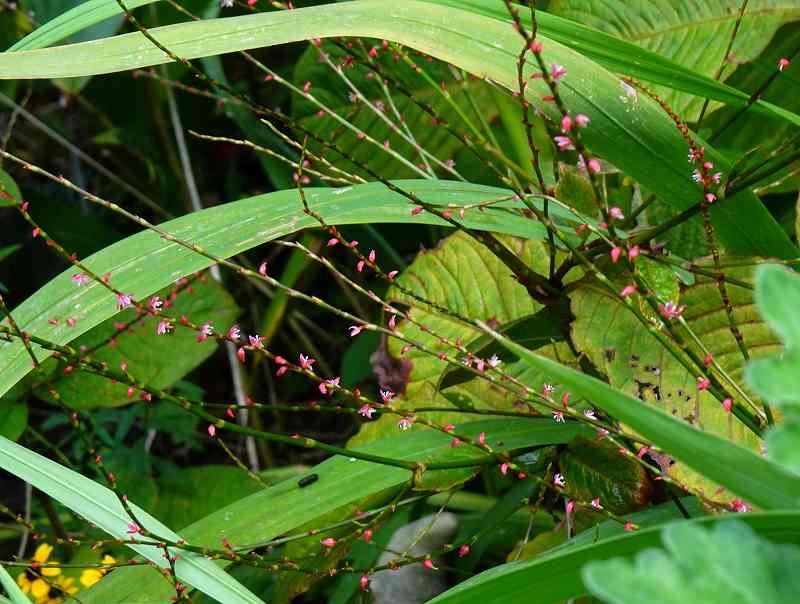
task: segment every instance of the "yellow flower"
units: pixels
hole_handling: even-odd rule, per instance
[[[53,566],[43,567],[42,565],[47,564],[54,548],[48,544],[44,543],[38,546],[33,555],[30,567],[17,576],[17,582],[23,592],[33,597],[35,604],[59,604],[64,600],[59,596],[64,593],[74,593],[78,590],[73,584],[75,579],[61,577],[61,569]]]
[[[80,581],[84,586],[89,587],[98,582],[110,569],[104,568],[90,568],[83,571],[80,578]],[[112,565],[116,563],[116,559],[107,554],[102,557],[101,563],[104,565]]]
[[[93,568],[89,568],[82,571],[80,578],[80,583],[86,587],[90,587],[99,581],[103,577],[103,573],[99,569]]]

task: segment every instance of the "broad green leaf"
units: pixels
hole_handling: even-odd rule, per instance
[[[698,74],[713,78],[720,66],[726,59],[725,53],[738,17],[741,0],[700,0],[696,2],[677,4],[671,0],[612,0],[600,3],[589,0],[552,0],[547,10],[563,17],[577,21],[638,45],[688,68]],[[800,19],[800,7],[792,0],[750,0],[731,51],[737,62],[726,62],[726,76],[735,69],[737,63],[751,61],[765,49],[779,27],[788,21]],[[704,99],[663,89],[658,91],[675,111],[690,121],[696,120]]]
[[[695,378],[671,355],[625,306],[610,296],[604,288],[591,280],[571,294],[572,311],[576,318],[572,327],[574,343],[608,378],[612,386],[700,429],[726,438],[758,452],[760,440],[729,413],[709,392],[698,390]],[[698,275],[694,286],[687,288],[680,299],[663,297],[660,301],[685,304],[684,318],[718,363],[737,381],[741,381],[744,359],[730,330],[727,315],[715,279]],[[779,342],[759,318],[754,306],[751,290],[729,284],[727,290],[734,309],[734,320],[743,336],[747,348],[755,358],[780,350]],[[717,486],[687,469],[684,463],[677,463],[670,468],[670,474],[689,485],[704,489],[707,495],[711,496]],[[727,276],[748,282],[752,279],[750,267],[725,269]],[[693,344],[688,345],[701,359],[706,355]],[[691,340],[682,328],[678,328],[686,341]]]
[[[113,491],[26,448],[0,437],[0,465],[6,471],[20,478],[58,501],[116,539],[127,540],[131,537],[127,531],[131,520]],[[226,603],[261,603],[259,599],[204,556],[189,552],[181,552],[180,559],[174,564],[177,578],[189,585]],[[131,502],[130,507],[143,527],[167,539],[178,540],[179,536]],[[161,568],[169,567],[163,556],[163,550],[145,545],[130,545],[129,547]]]
[[[779,466],[760,457],[748,450],[710,433],[698,430],[688,424],[596,379],[529,351],[487,327],[487,332],[494,334],[497,339],[531,366],[538,369],[579,397],[589,400],[593,405],[606,412],[690,468],[752,503],[766,509],[794,508],[800,503],[800,479]]]
[[[661,526],[638,531],[587,543],[576,547],[563,546],[550,554],[493,568],[467,580],[429,602],[429,604],[526,604],[531,602],[531,588],[535,585],[536,604],[544,604],[563,602],[589,593],[581,579],[581,570],[587,562],[619,556],[629,559],[647,548],[657,547],[660,543]],[[715,516],[685,521],[686,524],[705,527],[732,522],[744,522],[762,537],[776,543],[796,543],[800,541],[800,515],[796,512],[771,512],[739,515]],[[651,594],[647,594],[646,601],[651,601]]]
[[[767,451],[770,458],[795,472],[800,474],[800,406],[800,394],[800,322],[797,315],[797,305],[800,301],[800,275],[774,264],[766,264],[758,267],[756,274],[756,299],[761,315],[780,336],[786,347],[781,354],[765,359],[750,361],[745,370],[745,377],[749,385],[768,401],[780,406],[784,412],[783,422],[767,432]]]
[[[182,315],[199,325],[209,322],[219,331],[226,331],[233,322],[239,310],[233,299],[220,284],[205,275],[187,286],[178,285],[160,292],[160,297],[167,302],[162,313],[175,319],[176,326],[172,333],[157,336],[156,328],[161,319],[154,317],[143,317],[136,322],[136,310],[129,309],[95,327],[74,341],[72,345],[77,348],[84,346],[89,350],[95,350],[91,357],[115,369],[124,361],[128,366],[128,372],[140,382],[155,388],[166,388],[204,362],[217,348],[217,342],[212,338],[202,342],[197,341],[198,332],[181,328],[177,323]],[[127,384],[115,384],[101,376],[76,370],[39,389],[37,393],[44,398],[49,398],[48,389],[53,387],[72,408],[83,409],[97,407],[122,405],[130,402]],[[122,330],[117,327],[131,325]]]
[[[226,258],[292,232],[317,226],[319,222],[304,213],[297,191],[290,190],[258,196],[211,208],[164,223],[160,227],[178,238],[199,245],[214,256]],[[208,267],[212,261],[175,243],[165,242],[157,233],[147,230],[125,239],[86,259],[86,266],[96,274],[111,273],[111,283],[121,291],[132,294],[136,300],[144,300],[180,278]],[[78,288],[70,279],[78,270],[70,269],[54,279],[12,312],[20,328],[53,342],[66,344],[117,313],[115,296],[94,281]],[[328,224],[352,224],[382,222],[441,225],[445,222],[427,212],[411,217],[409,200],[401,195],[390,191],[382,184],[373,183],[337,189],[307,189],[306,193],[311,208],[320,213]],[[397,181],[398,186],[433,204],[466,204],[501,198],[509,194],[506,190],[460,183],[413,181]],[[532,239],[544,237],[544,228],[537,223],[503,209],[498,208],[482,212],[467,212],[464,223],[467,227],[502,232]],[[31,370],[30,359],[20,342],[0,342],[0,397]],[[50,354],[34,345],[38,359],[44,359]],[[76,317],[75,327],[69,327],[65,321],[69,317]],[[500,206],[516,208],[519,204],[504,201]],[[53,318],[60,319],[57,326],[48,321]]]
[[[559,456],[559,469],[566,480],[566,490],[570,497],[580,501],[590,501],[598,496],[604,507],[614,513],[620,515],[648,506],[655,494],[655,486],[643,467],[630,458],[620,456],[617,447],[605,442],[580,438],[571,443]]]
[[[397,279],[398,285],[426,300],[462,317],[486,321],[501,326],[533,313],[541,308],[498,258],[471,237],[460,231],[444,239],[435,249],[420,252],[412,263]],[[415,348],[402,355],[403,341],[392,338],[379,350],[378,357],[373,357],[373,368],[380,382],[400,395],[396,404],[401,408],[426,407],[451,407],[446,398],[437,393],[437,386],[448,365],[436,357]],[[430,311],[400,290],[392,287],[387,294],[388,299],[411,305],[411,317],[418,325],[398,318],[398,330],[413,341],[419,341],[434,352],[452,354],[452,347],[439,341],[442,337],[467,343],[481,335],[479,330],[434,310]],[[506,391],[480,379],[458,388],[459,394],[476,400],[481,408],[509,409],[514,398]],[[519,257],[538,272],[546,271],[548,259],[545,248],[538,242],[509,239],[504,242]],[[364,424],[351,443],[368,442],[394,431],[397,417],[384,416],[376,421]],[[463,420],[463,416],[446,413],[425,413],[426,419],[444,424]],[[431,333],[424,333],[420,325],[424,325]]]
[[[368,0],[180,24],[150,29],[151,34],[178,56],[189,59],[313,38],[345,35],[383,38],[402,43],[457,66],[478,77],[492,78],[511,91],[517,88],[516,62],[521,38],[508,23],[469,12],[425,2],[388,3]],[[629,97],[619,80],[599,65],[554,40],[547,40],[544,60],[566,66],[570,75],[560,82],[561,97],[573,113],[586,113],[593,121],[583,134],[585,142],[599,155],[640,182],[648,190],[657,191],[665,202],[681,210],[696,204],[703,193],[691,179],[691,168],[686,162],[687,145],[663,110],[647,96]],[[0,54],[0,78],[12,79],[99,74],[132,69],[168,62],[170,57],[135,32],[104,40],[47,49]],[[714,206],[713,217],[719,239],[730,252],[793,257],[797,254],[795,247],[763,206],[747,191]],[[549,90],[541,80],[534,80],[526,89],[527,98],[547,112],[554,109],[540,100]],[[731,168],[725,159],[706,144],[706,156],[724,173]]]
[[[697,524],[674,522],[663,528],[661,537],[665,550],[648,550],[638,553],[633,561],[617,558],[589,563],[582,572],[584,583],[594,595],[612,603],[633,604],[640,602],[643,594],[648,594],[648,601],[654,604],[671,604],[680,602],[699,601],[710,604],[779,604],[800,598],[800,577],[795,570],[800,562],[800,547],[794,544],[774,544],[760,536],[748,525],[739,521],[729,521],[707,528]]]
[[[304,488],[299,487],[296,479],[287,480],[221,509],[181,531],[189,543],[219,548],[224,536],[236,547],[252,546],[294,531],[331,511],[339,509],[363,498],[381,494],[386,503],[411,481],[411,471],[343,457],[335,457],[316,466],[311,470],[320,477],[316,482]],[[504,450],[512,451],[554,443],[565,443],[580,434],[586,434],[585,428],[573,423],[565,425],[542,419],[516,421],[481,421],[457,426],[456,431],[474,438],[483,430],[487,436],[487,442],[493,446],[502,441]],[[450,448],[450,437],[438,431],[426,430],[400,434],[359,448],[363,452],[371,452],[399,459],[427,463],[461,460],[489,461],[481,451],[471,447]],[[135,601],[139,604],[162,603],[171,593],[169,584],[151,569],[143,567],[133,568],[117,570],[81,596],[84,604],[111,604]],[[426,471],[417,487],[421,490],[447,490],[471,477],[478,467],[459,469]]]

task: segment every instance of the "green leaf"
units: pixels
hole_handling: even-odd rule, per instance
[[[1,168],[0,171],[0,207],[7,206],[11,206],[22,203],[22,196],[17,184],[9,174]],[[12,246],[7,246],[4,250]]]
[[[563,17],[577,21],[638,45],[688,68],[698,74],[713,78],[719,68],[726,60],[726,50],[738,17],[741,0],[704,0],[678,5],[670,0],[612,0],[600,3],[589,0],[552,0],[547,10]],[[754,59],[766,48],[773,35],[782,24],[800,18],[800,9],[793,0],[755,0],[748,4],[731,51],[737,62],[726,62],[726,75],[730,74],[740,62],[745,63]],[[657,91],[671,107],[688,121],[696,120],[704,99],[663,89]]]
[[[114,493],[110,490],[87,478],[0,436],[0,465],[6,471],[20,478],[55,499],[116,539],[127,540],[131,537],[126,531],[131,520]],[[179,559],[175,564],[175,571],[178,579],[226,603],[261,603],[259,599],[205,557],[194,553],[182,551]],[[129,504],[142,526],[155,534],[174,541],[180,537],[134,504]],[[163,550],[145,545],[128,545],[134,550],[161,568],[169,566],[163,556]]]
[[[20,244],[11,244],[4,246],[0,247],[0,261],[1,261],[8,257],[20,249],[21,249],[22,245]]]
[[[758,151],[750,159],[752,163],[760,163],[765,153],[774,149],[786,142],[798,132],[795,124],[775,122],[768,128],[764,128],[764,122],[754,113],[747,112],[739,116],[730,126],[725,126],[740,111],[733,107],[726,107],[712,113],[704,123],[704,129],[719,135],[713,142],[720,149],[735,157],[754,149]],[[765,51],[755,60],[738,67],[728,82],[749,94],[759,91],[766,81],[775,74],[779,58],[793,57],[797,38],[800,34],[800,23],[794,23],[780,28]],[[779,74],[761,94],[764,99],[780,103],[784,107],[796,112],[800,110],[800,96],[796,93],[800,86],[800,63],[796,61]],[[759,194],[800,189],[800,178],[797,173],[798,161],[756,184]],[[776,159],[781,160],[788,154],[788,150],[778,154]]]
[[[0,565],[0,583],[11,600],[5,600],[16,604],[30,604],[30,600],[28,598],[21,590],[15,581],[10,575],[4,566]]]
[[[94,351],[93,358],[115,368],[126,361],[129,373],[142,383],[155,388],[166,388],[201,364],[218,349],[218,344],[213,338],[198,343],[196,332],[178,327],[171,333],[160,336],[156,334],[156,327],[161,319],[157,317],[143,317],[136,322],[136,310],[129,309],[93,328],[72,343],[75,348],[85,347]],[[167,300],[169,308],[163,310],[164,315],[178,319],[184,315],[198,325],[210,321],[218,331],[227,330],[239,312],[234,300],[220,284],[204,276],[187,286],[176,286],[160,292],[162,299]],[[102,376],[76,370],[37,390],[38,395],[46,399],[50,398],[48,391],[52,386],[72,408],[80,409],[122,405],[130,402],[127,384],[114,383]],[[115,324],[131,326],[122,331]]]
[[[493,603],[514,604],[526,604],[531,602],[531,586],[535,586],[536,604],[547,604],[561,602],[584,595],[588,592],[581,579],[581,570],[587,562],[621,556],[630,559],[647,548],[659,546],[660,526],[595,541],[576,547],[563,546],[550,554],[515,563],[508,564],[488,570],[460,584],[429,602],[429,604],[489,604]],[[686,521],[686,525],[713,526],[730,522],[743,522],[764,538],[777,543],[800,543],[800,512],[772,512],[704,518]],[[652,594],[647,594],[646,601],[650,602]]]
[[[598,380],[529,351],[487,327],[486,330],[531,366],[540,370],[577,396],[582,397],[630,427],[636,432],[694,470],[758,506],[768,509],[793,508],[800,504],[800,479],[780,467],[729,441],[699,430]]]
[[[566,481],[566,489],[570,497],[580,501],[589,501],[598,496],[604,507],[614,513],[620,515],[642,508],[649,504],[655,493],[655,486],[642,465],[627,457],[621,457],[617,447],[609,443],[580,438],[569,444],[559,457],[559,468]]]
[[[800,322],[797,315],[797,305],[800,301],[800,275],[775,264],[764,264],[756,270],[756,299],[761,315],[780,336],[785,345],[785,350],[779,355],[749,362],[745,370],[745,378],[750,387],[769,401],[779,405],[784,412],[783,422],[767,432],[767,449],[769,457],[795,473],[800,474],[800,408],[800,340]]]
[[[218,548],[224,536],[236,547],[252,549],[255,545],[294,531],[333,510],[337,510],[363,498],[381,494],[386,503],[402,488],[409,485],[411,472],[402,468],[390,467],[340,456],[328,460],[312,468],[319,480],[301,489],[294,478],[258,492],[221,509],[181,531],[189,543]],[[473,422],[457,426],[456,432],[475,438],[482,430],[487,436],[487,442],[493,446],[502,440],[504,450],[513,451],[554,443],[565,443],[580,434],[586,434],[585,428],[575,424],[555,424],[548,419]],[[365,452],[372,452],[403,460],[412,460],[424,463],[454,461],[490,462],[481,450],[465,446],[450,448],[450,436],[434,430],[423,430],[401,434],[357,448]],[[143,567],[118,569],[81,596],[84,604],[111,604],[135,601],[139,604],[161,603],[171,595],[170,586],[151,569]],[[448,490],[474,475],[478,467],[460,469],[425,471],[417,485],[418,490]]]
[[[517,89],[516,61],[520,46],[519,34],[506,23],[470,12],[412,0],[400,3],[366,0],[292,10],[178,24],[150,29],[151,34],[178,56],[189,59],[313,38],[345,35],[383,38],[396,41],[462,68],[478,77],[489,77],[511,90]],[[697,203],[703,192],[691,179],[691,170],[686,161],[687,145],[671,120],[655,102],[643,95],[630,102],[620,81],[599,65],[553,40],[546,40],[544,60],[565,65],[571,74],[560,82],[561,97],[573,113],[585,113],[593,122],[583,133],[584,141],[599,155],[640,182],[646,189],[659,192],[660,198],[681,211]],[[0,78],[29,78],[97,74],[133,69],[168,62],[170,58],[154,46],[145,44],[139,31],[104,40],[47,49],[0,54]],[[764,207],[748,192],[743,192],[714,207],[713,218],[719,239],[730,252],[794,258],[798,251]],[[554,111],[540,100],[549,90],[541,80],[533,80],[526,90],[527,98],[545,111]],[[725,158],[706,145],[706,157],[725,173],[731,168]]]
[[[577,349],[583,353],[607,376],[611,385],[630,395],[703,430],[731,440],[755,451],[759,451],[760,441],[750,430],[733,418],[709,392],[697,390],[695,376],[672,356],[625,306],[594,281],[587,280],[571,294],[571,309],[576,318],[572,326],[573,341]],[[743,356],[729,327],[727,314],[714,279],[698,275],[694,286],[685,289],[679,303],[686,305],[683,317],[717,362],[734,380],[742,380]],[[754,357],[764,356],[781,349],[778,341],[759,317],[753,304],[752,290],[729,284],[727,290],[734,310],[733,319],[743,336],[746,347]],[[672,476],[694,487],[703,488],[709,496],[718,487],[699,476],[681,463],[676,463],[668,470]],[[751,282],[751,268],[725,268],[728,278]],[[662,302],[678,301],[674,290],[663,290]],[[700,359],[706,354],[691,342],[688,346]],[[705,260],[698,263],[708,269],[710,263]],[[633,300],[635,304],[644,304],[644,300]],[[733,258],[722,261],[733,263]]]
[[[439,243],[435,249],[420,252],[412,263],[397,279],[397,284],[421,298],[463,317],[506,325],[541,308],[498,258],[485,247],[463,232],[456,232]],[[447,366],[438,358],[415,348],[402,355],[403,341],[392,338],[380,349],[374,363],[380,383],[390,388],[397,394],[396,405],[403,408],[436,406],[449,409],[447,399],[437,394],[437,386]],[[398,330],[413,341],[421,341],[430,351],[451,353],[452,347],[439,341],[441,337],[453,340],[458,337],[465,345],[481,335],[478,329],[436,311],[428,311],[412,298],[394,287],[387,293],[387,299],[412,306],[410,313],[416,324],[398,319]],[[507,392],[482,380],[477,380],[458,388],[458,393],[471,399],[477,399],[481,408],[510,409],[513,399]],[[538,242],[508,239],[503,242],[527,264],[540,272],[546,269],[548,258],[544,247]],[[385,416],[376,421],[364,424],[351,443],[369,442],[395,430],[396,417]],[[426,419],[444,424],[463,420],[463,416],[438,412],[425,414]],[[429,332],[423,332],[420,325],[424,325]]]
[[[648,594],[648,601],[657,604],[698,601],[710,604],[760,604],[790,602],[800,597],[800,577],[796,571],[800,558],[800,546],[786,544],[776,545],[759,536],[750,526],[738,520],[716,524],[708,530],[702,525],[677,522],[667,525],[662,531],[662,541],[666,550],[649,550],[638,553],[634,561],[618,558],[588,563],[582,574],[585,584],[593,594],[605,600],[620,604],[633,604],[641,601],[642,594]]]
[[[158,225],[174,236],[198,245],[217,257],[227,258],[265,242],[299,230],[318,226],[318,221],[304,214],[297,190],[289,190],[254,197],[204,210]],[[167,243],[155,232],[146,230],[123,240],[87,258],[84,264],[97,275],[112,273],[111,283],[121,291],[132,294],[136,300],[143,300],[182,277],[203,269],[212,264],[211,260],[174,243]],[[79,288],[69,279],[79,271],[73,268],[56,277],[12,312],[20,328],[53,342],[66,344],[117,313],[114,294],[93,281]],[[408,199],[381,184],[371,183],[338,189],[307,189],[306,194],[311,208],[321,214],[327,223],[336,225],[381,222],[444,225],[444,221],[427,212],[411,217]],[[432,204],[469,204],[508,196],[507,190],[462,183],[417,181],[397,181],[396,185]],[[544,237],[544,228],[539,224],[506,210],[520,205],[503,201],[499,207],[483,212],[468,212],[463,222],[466,227],[502,232],[533,239]],[[21,343],[0,341],[0,397],[31,370],[30,359]],[[38,359],[48,358],[49,353],[33,344]],[[69,327],[64,321],[69,317],[76,317],[75,327]],[[49,322],[50,318],[59,318],[58,326]]]
[[[15,441],[22,435],[27,427],[28,421],[28,405],[23,401],[13,400],[3,396],[0,400],[0,435],[10,440]]]
[[[749,95],[694,71],[634,44],[573,21],[540,11],[536,14],[540,33],[578,51],[612,71],[632,76],[702,97],[706,97],[737,106],[745,106]],[[40,27],[10,48],[9,51],[33,50],[47,47],[82,29],[109,17],[122,12],[116,0],[89,0]],[[431,3],[462,9],[510,23],[510,18],[505,7],[492,0],[425,0]],[[753,111],[774,116],[800,125],[800,116],[758,99],[753,105]],[[131,10],[158,0],[131,0],[125,4]]]
[[[169,526],[174,526],[181,529],[236,501],[264,488],[241,469],[230,466],[216,465],[204,465],[181,469],[172,473],[160,476],[158,483],[158,498],[152,510],[153,515]],[[259,475],[268,483],[298,476],[302,469],[296,466],[264,471]]]

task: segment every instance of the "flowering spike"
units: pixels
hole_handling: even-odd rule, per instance
[[[86,284],[89,280],[89,276],[84,273],[78,273],[80,274],[72,275],[71,279],[77,286],[81,286]]]
[[[559,79],[567,74],[567,70],[564,66],[557,64],[552,64],[551,66],[550,73],[551,77],[555,80]]]
[[[572,141],[569,137],[563,136],[556,136],[552,138],[556,144],[561,151],[572,149],[574,148]]]

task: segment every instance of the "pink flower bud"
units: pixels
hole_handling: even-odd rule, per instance
[[[575,118],[575,122],[578,126],[582,128],[586,126],[590,121],[590,118],[584,114],[578,114]]]
[[[366,529],[363,534],[363,539],[366,543],[370,543],[372,539],[373,535],[373,531],[370,529]]]
[[[561,123],[562,131],[565,133],[569,133],[572,128],[572,120],[568,114],[562,117]]]
[[[216,433],[216,428],[214,424],[209,424],[207,430],[208,433],[211,438],[214,438]]]
[[[264,261],[259,265],[258,269],[258,273],[262,276],[266,276],[267,274],[267,263],[268,262]]]
[[[464,557],[469,554],[470,550],[470,546],[467,544],[462,544],[458,550],[458,556],[460,557]]]
[[[783,71],[791,64],[790,60],[784,57],[784,58],[779,59],[778,64],[778,70],[782,72]]]
[[[621,247],[616,246],[611,249],[610,254],[611,259],[613,263],[617,263],[623,251]]]
[[[246,352],[244,347],[239,347],[237,351],[237,355],[240,361],[240,362],[244,363],[245,361],[246,356]]]
[[[710,380],[707,378],[703,378],[698,381],[697,386],[697,388],[700,392],[709,388],[711,384]]]
[[[337,542],[334,538],[330,537],[324,539],[320,542],[323,546],[327,548],[331,548],[335,546]]]
[[[733,404],[733,400],[730,398],[726,398],[722,401],[722,405],[725,411],[729,413],[731,410]]]
[[[613,219],[617,220],[621,220],[624,219],[624,215],[621,210],[620,208],[615,206],[609,209],[609,216]]]
[[[593,173],[599,173],[601,169],[601,163],[597,158],[593,158],[589,160],[588,165],[589,170]]]
[[[624,287],[620,293],[620,296],[624,298],[630,297],[632,295],[637,292],[636,286],[633,284],[629,284]]]
[[[366,575],[362,575],[359,581],[360,588],[362,591],[366,591],[369,587],[370,581],[369,577]]]
[[[634,261],[638,256],[640,252],[640,246],[638,245],[634,245],[629,249],[628,254],[628,258],[630,261]]]
[[[537,54],[542,52],[543,48],[543,43],[537,40],[534,40],[530,45],[529,47],[532,52],[537,53]]]
[[[411,211],[411,215],[414,216],[415,216],[421,213],[424,209],[425,208],[421,207],[417,206],[419,207],[414,207]]]

